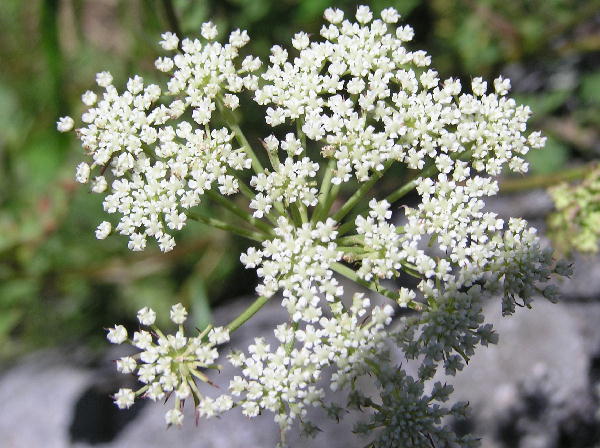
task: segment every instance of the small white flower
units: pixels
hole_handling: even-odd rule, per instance
[[[173,59],[166,57],[158,57],[155,62],[155,66],[159,71],[164,72],[169,72],[174,66],[174,64]]]
[[[156,314],[155,311],[148,307],[144,307],[138,311],[137,316],[139,322],[143,325],[149,326],[154,324],[156,318]]]
[[[292,45],[298,50],[302,50],[308,47],[310,41],[307,33],[303,32],[300,32],[295,34],[292,40]]]
[[[225,96],[224,94],[223,102],[226,107],[232,110],[238,109],[239,105],[239,99],[237,95],[230,94],[226,94]]]
[[[494,88],[497,94],[502,96],[507,94],[511,87],[511,83],[509,79],[506,79],[501,76],[494,80]]]
[[[165,413],[165,420],[167,425],[174,425],[178,426],[182,425],[183,421],[183,416],[182,412],[178,409],[171,409]]]
[[[400,18],[400,16],[398,12],[395,8],[389,7],[384,9],[381,12],[381,16],[384,22],[391,24],[396,23],[397,23]]]
[[[368,23],[372,20],[373,16],[373,15],[369,7],[364,5],[362,5],[357,8],[356,17],[357,21],[362,24],[364,24]]]
[[[97,228],[96,227],[95,235],[97,239],[102,240],[104,239],[111,233],[112,227],[110,223],[106,221],[103,221],[103,222],[99,224]]]
[[[483,79],[479,77],[477,77],[473,79],[472,84],[472,89],[473,93],[477,96],[482,96],[486,93],[487,89],[487,82],[483,81]]]
[[[210,22],[206,22],[201,25],[201,34],[204,38],[208,40],[212,40],[216,38],[218,32],[216,27],[213,23],[209,21]]]
[[[130,389],[126,388],[122,388],[113,396],[114,402],[120,409],[127,409],[131,407],[134,403],[135,396],[134,392]]]
[[[120,359],[116,361],[117,370],[121,373],[126,374],[134,372],[136,368],[137,364],[134,358],[130,356],[126,356],[128,357],[123,357]]]
[[[84,105],[88,106],[92,106],[96,103],[97,99],[97,95],[93,92],[88,90],[84,94],[83,93],[81,98]]]
[[[111,343],[116,344],[121,344],[126,340],[128,336],[127,331],[124,326],[120,325],[116,325],[116,326],[108,330],[107,338]]]
[[[111,85],[113,80],[113,78],[109,71],[104,71],[99,73],[96,76],[96,80],[97,84],[101,87],[105,87],[105,88]]]
[[[344,14],[342,10],[335,8],[327,8],[324,12],[324,18],[329,22],[333,24],[336,24],[341,23],[344,17]]]
[[[166,32],[161,35],[162,39],[159,43],[164,50],[171,51],[177,49],[179,43],[179,39],[174,33],[170,32]]]
[[[230,338],[228,329],[224,327],[215,327],[208,333],[209,340],[212,344],[219,345],[224,343],[229,342]]]
[[[57,130],[60,132],[67,132],[73,129],[74,124],[74,120],[70,117],[69,116],[65,116],[60,118],[57,123]]]
[[[96,176],[92,182],[92,186],[91,188],[92,192],[96,193],[100,193],[105,192],[108,186],[107,182],[104,176]]]
[[[176,324],[183,324],[187,318],[188,313],[181,303],[177,303],[177,304],[172,306],[170,312],[170,319]]]

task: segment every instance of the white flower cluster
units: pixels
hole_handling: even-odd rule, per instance
[[[342,253],[338,251],[335,241],[337,234],[335,230],[336,222],[331,219],[314,224],[306,223],[297,228],[284,217],[280,217],[274,230],[275,238],[262,242],[262,249],[251,248],[240,257],[246,268],[256,268],[258,276],[263,279],[256,289],[259,295],[269,297],[282,289],[284,297],[284,305],[293,319],[297,321],[301,318],[310,321],[317,321],[322,314],[318,306],[318,293],[323,294],[329,300],[344,293],[337,281],[333,276],[332,265],[341,259]]]
[[[242,369],[243,376],[236,376],[230,383],[230,394],[239,396],[243,414],[253,418],[262,410],[269,410],[275,414],[275,419],[283,432],[288,430],[296,418],[305,417],[308,406],[322,406],[325,392],[321,383],[326,367],[334,367],[330,385],[333,390],[344,386],[360,372],[366,370],[365,357],[382,349],[387,336],[385,329],[390,324],[393,311],[391,306],[370,308],[370,301],[361,294],[355,294],[351,307],[347,311],[339,298],[328,302],[330,317],[322,317],[316,322],[299,318],[304,326],[280,324],[274,332],[280,344],[274,351],[263,339],[256,339],[248,349],[248,355],[236,352],[229,357],[233,365]],[[369,315],[370,322],[362,323]]]
[[[269,213],[275,202],[285,206],[300,203],[307,207],[316,205],[318,191],[314,186],[315,182],[310,180],[314,178],[319,168],[319,164],[306,157],[296,161],[291,157],[287,157],[283,163],[277,164],[274,171],[261,173],[252,177],[250,184],[258,192],[255,197],[250,203],[250,208],[255,210],[252,216],[260,218]],[[273,144],[274,139],[267,144]]]
[[[81,116],[85,126],[76,131],[83,145],[92,158],[92,165],[82,162],[77,169],[77,182],[88,183],[92,170],[99,168],[100,174],[92,179],[92,191],[96,193],[108,192],[104,204],[105,211],[123,215],[115,230],[130,237],[129,249],[144,250],[148,236],[156,238],[162,251],[170,251],[176,245],[170,231],[182,229],[186,222],[185,210],[198,204],[203,193],[216,185],[223,196],[238,192],[239,184],[232,171],[250,169],[250,160],[244,150],[234,148],[231,142],[233,135],[227,128],[211,129],[207,126],[218,103],[233,109],[239,102],[236,94],[245,89],[255,89],[259,78],[252,73],[260,67],[260,61],[251,57],[244,58],[239,69],[235,64],[240,48],[248,42],[247,32],[235,31],[230,36],[229,45],[186,39],[181,42],[181,51],[171,58],[161,57],[156,62],[157,69],[171,73],[164,96],[160,87],[154,84],[146,85],[141,77],[135,76],[128,81],[126,91],[120,95],[112,83],[112,77],[107,71],[97,74],[97,83],[106,90],[99,101],[96,93],[86,92],[81,99],[90,108]],[[176,50],[180,40],[171,33],[164,33],[161,44],[165,50]],[[203,27],[203,38],[210,40],[216,36],[215,26],[207,22]],[[97,238],[105,238],[112,230],[109,222],[103,222],[97,230]],[[73,120],[64,116],[57,124],[60,132],[73,128]],[[108,167],[113,178],[112,182],[103,175]],[[191,110],[192,121],[187,119],[186,112]]]
[[[429,277],[433,275],[436,263],[422,250],[417,247],[417,242],[409,239],[406,234],[401,234],[400,229],[388,221],[391,217],[390,204],[385,200],[378,202],[373,198],[369,203],[370,207],[369,215],[365,217],[360,215],[355,220],[357,234],[364,236],[363,246],[369,250],[363,257],[357,272],[361,278],[369,281],[375,278],[380,279],[397,277],[402,269],[423,273]],[[416,238],[421,234],[415,234]],[[407,305],[404,301],[401,305]]]
[[[141,351],[137,355],[123,357],[116,362],[118,372],[126,374],[133,373],[144,386],[136,391],[126,388],[120,389],[114,396],[114,401],[119,408],[124,409],[132,406],[136,397],[142,397],[157,401],[175,394],[175,406],[164,415],[167,425],[181,425],[183,420],[183,402],[190,397],[196,402],[204,399],[197,386],[196,379],[211,383],[201,370],[216,367],[215,362],[219,356],[216,346],[229,341],[229,330],[221,327],[208,329],[196,337],[189,338],[184,335],[183,324],[187,317],[187,311],[180,303],[171,308],[170,319],[180,327],[174,335],[165,335],[154,325],[156,314],[153,310],[146,307],[138,311],[138,319],[141,325],[150,327],[150,331],[146,330],[135,331],[130,341],[126,330],[121,324],[109,329],[107,337],[111,343],[120,344],[126,341]],[[222,412],[230,409],[233,403],[230,397],[223,395],[213,404]]]
[[[89,91],[82,96],[89,109],[82,118],[86,126],[77,131],[93,162],[79,164],[75,179],[86,184],[95,169],[91,189],[97,193],[105,192],[104,209],[122,216],[115,230],[130,237],[129,249],[142,250],[151,236],[165,252],[175,246],[171,232],[186,225],[186,210],[199,204],[202,195],[212,189],[209,196],[244,220],[244,228],[212,218],[206,222],[260,242],[241,255],[242,264],[257,271],[259,302],[279,293],[291,319],[274,330],[277,347],[256,338],[245,353],[233,351],[228,360],[242,371],[230,381],[229,393],[212,399],[199,393],[194,378],[209,381],[198,369],[213,366],[219,356],[215,346],[228,340],[228,330],[212,329],[188,339],[181,326],[188,313],[180,306],[173,307],[170,318],[181,327],[175,335],[164,336],[154,325],[154,312],[146,308],[138,315],[141,325],[152,325],[153,332],[139,330],[130,342],[143,352],[117,362],[120,372],[134,372],[145,385],[137,392],[124,388],[114,396],[118,407],[129,407],[138,395],[156,400],[174,391],[176,404],[167,415],[168,424],[182,423],[181,402],[192,395],[198,414],[210,418],[238,405],[251,418],[266,409],[274,413],[283,433],[299,418],[313,432],[305,417],[308,406],[324,406],[336,419],[340,413],[325,403],[324,371],[330,370],[330,388],[350,391],[348,398],[356,409],[371,408],[370,420],[356,430],[382,428],[372,446],[472,445],[470,438],[455,438],[442,422],[443,416],[461,413],[462,407],[447,409],[441,406],[452,389],[436,384],[428,395],[424,386],[441,366],[451,375],[462,368],[478,344],[496,343],[497,335],[483,320],[482,300],[502,294],[505,315],[514,312],[516,305],[528,306],[536,293],[555,301],[558,290],[545,284],[551,275],[568,275],[570,269],[561,262],[553,267],[550,251],[542,249],[535,231],[521,220],[504,221],[485,209],[484,199],[499,192],[496,177],[505,166],[518,173],[528,170],[522,155],[545,144],[539,133],[525,134],[530,111],[506,96],[511,82],[498,77],[489,93],[482,78],[474,78],[467,94],[457,79],[440,80],[425,52],[405,49],[414,34],[410,26],[395,26],[400,16],[393,8],[384,9],[376,20],[370,8],[359,6],[354,24],[338,9],[327,8],[320,41],[312,41],[306,33],[297,33],[291,42],[298,54],[291,59],[285,49],[275,45],[259,84],[260,60],[249,56],[236,66],[239,49],[249,41],[246,32],[233,31],[226,46],[211,41],[219,34],[212,23],[202,25],[203,41],[184,39],[166,32],[160,45],[177,54],[156,60],[158,70],[170,73],[165,96],[157,85],[146,85],[139,76],[129,80],[126,91],[119,95],[108,72],[98,74],[97,83],[106,89],[101,99]],[[273,127],[294,122],[297,131],[268,136],[263,142],[271,167],[265,169],[228,109],[237,109],[242,90],[250,91],[259,105],[266,106],[266,122]],[[420,173],[384,200],[370,199],[368,213],[343,221],[393,162]],[[334,271],[419,312],[400,321],[398,330],[390,329],[393,307],[372,307],[368,297],[356,293],[349,305]],[[420,366],[415,380],[391,361],[388,352],[391,341]],[[413,207],[405,206],[402,225],[392,223],[392,204],[415,188],[421,201]],[[382,390],[376,402],[356,389],[357,378],[372,374]],[[415,289],[387,290],[379,281],[399,278],[404,273],[420,279]],[[342,207],[337,205],[339,184],[354,179],[362,183]],[[126,328],[117,326],[109,331],[108,340],[118,344],[128,339]],[[240,191],[247,197],[249,212],[226,198]],[[111,233],[112,225],[104,220],[95,231],[101,240]],[[71,130],[74,121],[64,116],[57,124],[59,131]],[[252,168],[255,172],[248,184],[240,172]],[[225,126],[211,127],[215,111]],[[320,177],[319,149],[327,165]]]
[[[324,391],[318,384],[325,367],[335,366],[331,381],[331,389],[342,387],[364,367],[363,357],[380,349],[385,339],[385,327],[390,323],[393,310],[391,306],[369,310],[370,301],[361,294],[355,295],[348,311],[342,301],[343,289],[333,277],[331,266],[342,257],[332,240],[336,238],[335,223],[332,219],[314,225],[307,223],[297,228],[281,217],[275,232],[276,238],[264,242],[261,251],[251,247],[241,258],[246,267],[255,268],[264,282],[257,287],[258,294],[269,296],[281,289],[283,296],[282,304],[287,310],[293,323],[279,325],[274,332],[281,345],[275,350],[259,338],[249,347],[249,356],[240,353],[230,357],[232,364],[243,368],[243,377],[236,377],[231,384],[231,394],[243,395],[242,406],[244,414],[255,417],[263,408],[272,411],[282,430],[287,430],[295,419],[305,415],[307,407],[322,403]],[[369,316],[370,323],[360,323]],[[300,342],[300,348],[295,347],[296,342]]]
[[[302,130],[308,138],[328,143],[324,155],[338,161],[333,183],[348,182],[353,171],[359,181],[365,181],[376,171],[384,170],[385,162],[393,160],[407,164],[410,168],[422,169],[428,160],[445,173],[450,171],[457,155],[470,151],[474,169],[496,175],[506,162],[514,171],[523,172],[527,167],[521,156],[531,148],[543,147],[544,140],[536,132],[527,138],[522,133],[530,113],[529,108],[516,105],[515,101],[504,97],[510,86],[509,80],[499,78],[494,81],[494,92],[488,93],[486,83],[478,77],[472,81],[472,94],[463,93],[460,81],[450,78],[441,83],[435,70],[425,70],[431,61],[424,51],[409,52],[404,45],[414,37],[410,26],[394,27],[399,15],[387,9],[382,12],[382,20],[372,20],[373,14],[365,7],[359,7],[356,16],[359,24],[344,20],[342,10],[326,10],[325,17],[331,24],[320,29],[324,41],[311,41],[305,33],[299,33],[292,42],[300,54],[290,61],[287,51],[278,46],[273,47],[269,66],[263,76],[266,84],[256,90],[255,99],[259,104],[268,105],[266,122],[275,127],[289,120],[302,120]]]

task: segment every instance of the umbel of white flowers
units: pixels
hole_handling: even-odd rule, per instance
[[[96,76],[103,93],[86,92],[81,99],[90,108],[82,115],[83,126],[75,130],[91,160],[78,165],[76,179],[104,197],[104,209],[119,218],[99,224],[95,235],[102,240],[115,231],[128,237],[130,250],[144,250],[150,237],[165,252],[176,246],[172,235],[191,219],[247,238],[257,243],[240,256],[246,268],[255,269],[259,278],[256,301],[225,327],[208,328],[193,336],[186,336],[183,326],[187,313],[179,303],[171,309],[171,320],[180,327],[174,335],[165,335],[154,325],[155,313],[147,307],[139,311],[139,322],[152,329],[135,331],[130,341],[123,325],[109,329],[108,339],[114,343],[128,342],[141,351],[116,363],[122,373],[135,373],[143,385],[139,390],[121,389],[114,397],[117,406],[127,408],[140,396],[156,400],[174,393],[175,405],[166,413],[167,424],[182,424],[184,399],[192,398],[198,416],[213,417],[238,406],[248,418],[270,410],[283,434],[299,419],[307,435],[317,433],[306,410],[318,406],[334,419],[342,418],[345,407],[369,411],[355,431],[369,435],[371,447],[427,447],[449,443],[470,447],[477,442],[470,437],[457,437],[444,423],[444,416],[464,414],[465,405],[444,406],[452,387],[440,384],[426,387],[440,367],[450,375],[463,368],[477,345],[497,342],[497,334],[483,320],[482,301],[501,295],[504,315],[514,313],[516,305],[529,307],[535,294],[557,300],[557,289],[547,283],[552,275],[570,275],[570,265],[553,262],[550,250],[542,248],[535,231],[520,219],[503,220],[484,208],[484,199],[499,192],[496,177],[505,166],[520,174],[528,169],[522,155],[545,144],[539,132],[525,133],[530,110],[506,96],[511,82],[502,78],[495,79],[492,92],[481,78],[474,78],[468,93],[457,79],[440,80],[424,51],[409,51],[404,44],[414,36],[409,25],[397,26],[399,15],[392,7],[383,10],[378,20],[367,6],[359,6],[353,23],[338,9],[327,9],[320,39],[312,39],[303,31],[293,36],[293,54],[276,44],[264,69],[259,59],[248,55],[240,62],[239,51],[249,40],[246,31],[233,31],[225,44],[214,41],[218,33],[211,22],[201,25],[202,40],[183,39],[169,32],[162,35],[161,47],[173,54],[156,60],[157,69],[168,74],[166,85],[145,84],[142,78],[134,75],[120,94],[106,71]],[[278,297],[290,318],[274,328],[274,344],[258,337],[245,351],[231,350],[226,359],[241,372],[231,379],[229,391],[214,398],[201,391],[197,380],[211,384],[205,369],[216,367],[218,346],[273,297]],[[249,94],[264,110],[266,123],[276,129],[262,141],[261,158],[236,121],[240,94]],[[376,199],[373,186],[396,164],[414,173],[387,196]],[[364,293],[345,298],[339,275],[390,298],[388,305],[373,307]],[[225,219],[191,212],[202,201],[210,201],[231,215]],[[410,375],[389,356],[392,349],[418,364],[418,374]],[[381,283],[408,275],[418,278],[416,288],[388,288]],[[364,396],[358,386],[360,377],[373,377],[379,387],[379,396]],[[347,393],[347,403],[331,403],[325,393],[327,387]],[[398,207],[398,202],[412,190],[420,196],[419,205]],[[411,308],[417,312],[390,324],[397,306]],[[67,116],[57,122],[60,132],[72,129],[75,122]],[[401,227],[392,218],[393,210],[403,210]],[[353,193],[344,199],[343,186],[353,184]]]

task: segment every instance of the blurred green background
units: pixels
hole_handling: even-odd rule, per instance
[[[147,304],[162,312],[179,300],[192,309],[196,325],[203,326],[210,320],[210,310],[216,303],[254,290],[254,276],[242,270],[237,258],[243,242],[219,232],[192,225],[178,238],[177,250],[165,255],[152,248],[139,255],[127,251],[124,238],[113,237],[99,243],[92,232],[102,219],[101,199],[73,181],[74,167],[84,156],[73,136],[56,133],[55,122],[62,115],[80,116],[80,94],[92,86],[96,71],[111,70],[119,87],[134,73],[156,78],[152,63],[160,52],[157,42],[162,31],[173,29],[166,5],[171,4],[184,35],[195,36],[202,21],[213,20],[223,33],[235,28],[247,28],[252,38],[249,51],[265,57],[273,43],[289,45],[290,37],[300,29],[318,35],[324,8],[336,5],[351,14],[358,3],[350,1],[300,0],[172,0],[1,0],[0,13],[0,358],[12,357],[37,347],[60,344],[100,347],[104,336],[101,328],[131,319],[139,308]],[[512,78],[515,96],[534,110],[532,127],[541,128],[549,138],[547,150],[530,158],[533,174],[547,175],[562,170],[568,164],[590,162],[600,155],[600,0],[409,0],[391,1],[363,1],[377,11],[394,5],[417,33],[412,48],[427,50],[433,57],[433,65],[445,76],[457,76],[466,82],[480,74],[489,79],[501,74]]]

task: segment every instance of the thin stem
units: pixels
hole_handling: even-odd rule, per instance
[[[270,234],[272,230],[271,227],[264,222],[256,218],[255,218],[232,201],[209,189],[206,193],[208,197],[222,205],[236,215],[243,219],[248,223],[265,233]]]
[[[268,149],[265,148],[270,162],[273,169],[273,170],[277,171],[279,169],[281,165],[281,161],[279,160],[279,156],[277,150],[272,151]]]
[[[234,332],[236,330],[248,320],[266,304],[270,297],[260,296],[238,316],[229,323],[226,327],[230,332]]]
[[[370,180],[363,183],[356,191],[338,211],[332,218],[338,222],[349,213],[358,202],[362,199],[365,194],[369,192],[376,182],[383,176],[386,171],[390,168],[394,161],[389,159],[384,166],[383,170],[378,172],[374,172]]]
[[[318,199],[318,203],[312,214],[311,221],[314,223],[320,220],[323,208],[327,199],[328,194],[331,186],[331,179],[333,175],[333,169],[335,165],[335,160],[331,159],[328,163],[322,180],[319,194]]]
[[[217,228],[221,230],[227,231],[252,240],[260,242],[268,238],[261,233],[250,231],[245,229],[225,222],[214,218],[196,214],[188,213],[187,216],[191,219],[195,220],[206,225],[211,226]]]
[[[356,215],[354,218],[349,220],[340,226],[339,225],[338,231],[338,235],[340,236],[344,235],[354,229],[355,225]]]
[[[341,184],[336,184],[328,190],[324,200],[323,207],[319,215],[318,220],[322,220],[327,217],[333,204],[333,203],[338,196],[340,188],[341,188]]]
[[[358,254],[373,254],[374,252],[360,246],[338,246],[336,249],[345,253]]]
[[[288,205],[291,212],[292,218],[294,222],[294,224],[298,227],[300,227],[302,223],[302,219],[299,210],[297,203],[293,203]]]
[[[556,173],[541,175],[536,175],[513,179],[506,179],[500,183],[500,192],[505,193],[510,193],[539,188],[545,188],[550,187],[562,182],[578,180],[584,177],[599,166],[597,163],[591,163],[586,165],[569,169]]]
[[[304,122],[303,118],[299,117],[296,121],[297,130],[297,134],[301,142],[301,147],[302,145],[303,150],[299,157],[301,158],[305,156],[307,148],[306,143],[306,136],[303,130],[302,129]]]
[[[352,269],[342,264],[342,263],[337,262],[332,265],[332,269],[339,274],[363,286],[396,302],[399,295],[382,287],[376,282],[369,282],[360,278],[356,272]]]
[[[409,182],[398,189],[386,197],[385,199],[391,204],[403,197],[415,188],[416,188],[418,178],[431,177],[439,171],[434,163],[430,163],[432,164],[424,169]],[[464,160],[470,158],[472,155],[472,150],[468,150],[458,153],[453,153],[451,156],[452,160]]]
[[[257,174],[264,172],[264,169],[256,154],[249,143],[245,136],[243,132],[237,123],[230,123],[229,125],[231,129],[234,133],[238,142],[240,143],[248,155],[251,159],[254,170]]]
[[[299,207],[302,223],[306,223],[309,221],[308,216],[307,209],[304,203],[300,202]]]
[[[415,188],[417,184],[417,180],[422,177],[429,177],[433,175],[438,171],[437,167],[433,164],[419,173],[419,175],[412,180],[401,187],[386,197],[385,200],[391,204],[403,197]]]

